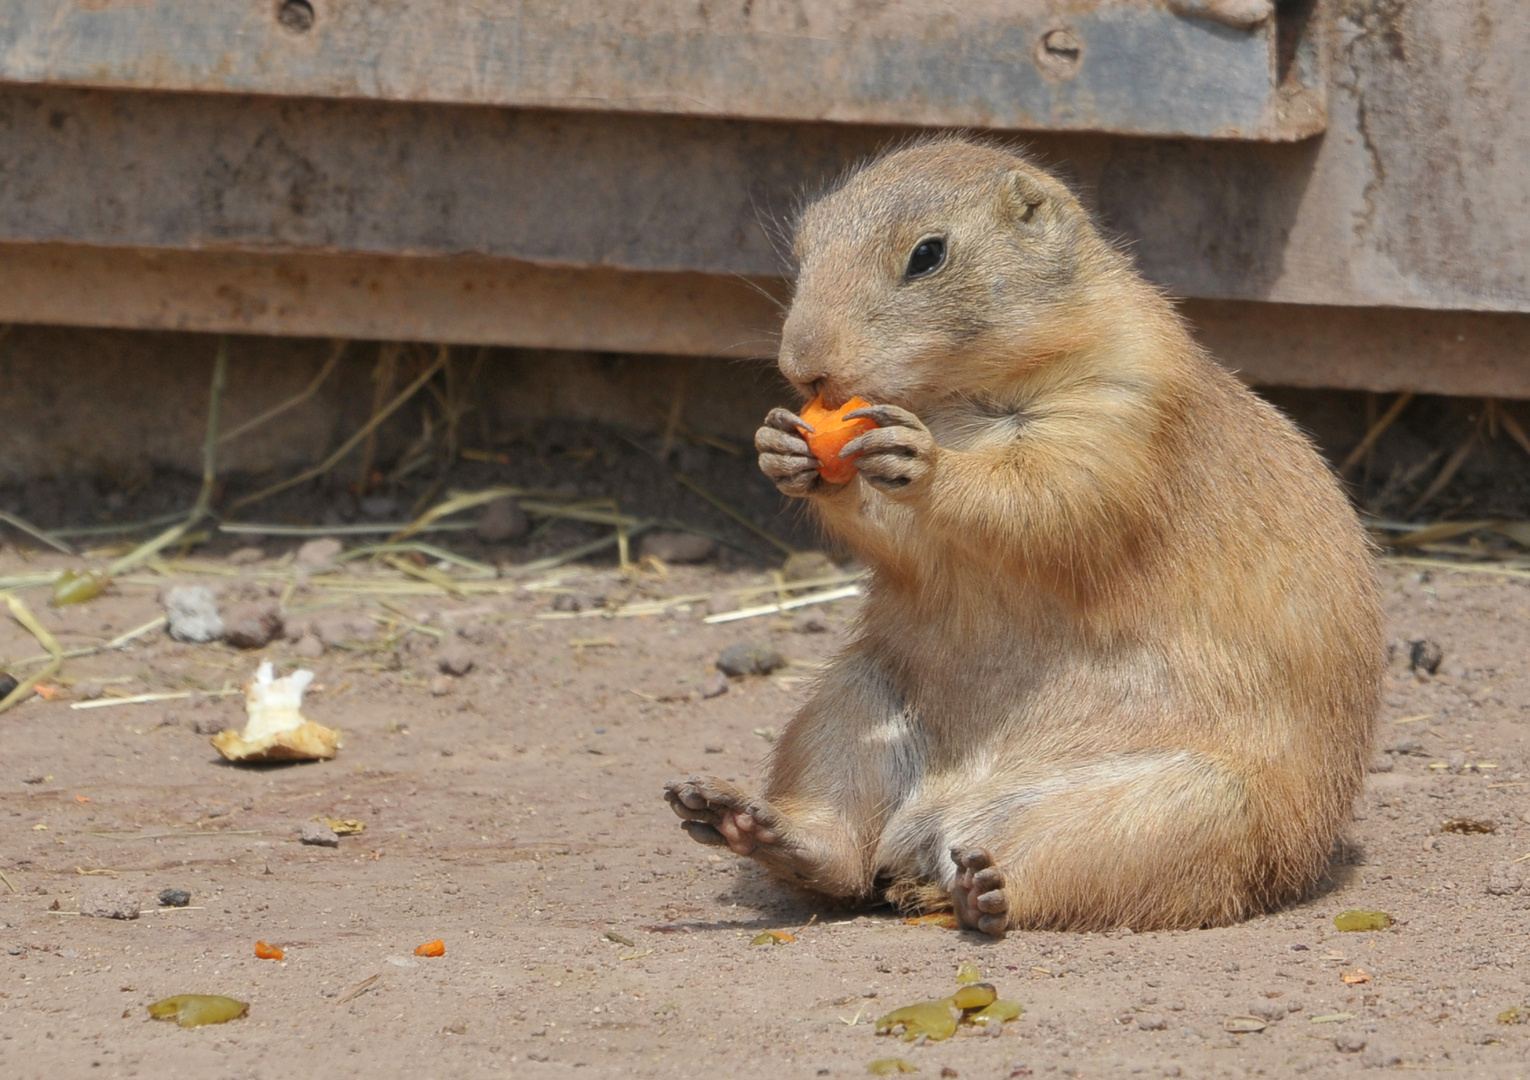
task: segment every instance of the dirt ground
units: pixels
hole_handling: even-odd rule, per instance
[[[8,1077],[544,1076],[775,1077],[864,1075],[873,1059],[900,1057],[929,1077],[1351,1075],[1366,1066],[1468,1076],[1526,1076],[1530,1026],[1499,1022],[1499,1013],[1529,1007],[1530,854],[1530,665],[1530,576],[1393,563],[1384,567],[1396,650],[1373,774],[1329,883],[1306,902],[1235,927],[1193,932],[1017,933],[999,942],[878,911],[841,911],[775,883],[741,860],[689,842],[659,795],[665,780],[700,771],[757,783],[773,734],[805,698],[814,669],[839,646],[856,602],[708,625],[699,598],[731,589],[768,602],[773,579],[761,569],[674,568],[666,581],[588,565],[495,585],[501,592],[452,597],[389,571],[312,578],[288,599],[295,618],[354,618],[355,639],[302,662],[318,673],[305,712],[345,734],[334,762],[249,769],[223,763],[202,731],[243,721],[240,698],[201,694],[246,680],[264,657],[285,673],[301,662],[286,640],[255,653],[175,642],[154,630],[124,648],[68,661],[54,701],[33,700],[0,717],[0,1073]],[[949,1041],[912,1045],[874,1034],[873,1020],[895,1007],[951,993],[965,961],[1026,1010],[996,1037],[965,1029]],[[53,610],[43,588],[19,593],[67,650],[98,645],[155,619],[162,580],[142,573],[89,604]],[[228,603],[282,593],[291,572],[276,558],[244,566],[211,559],[171,567],[175,580],[213,585]],[[227,994],[251,1003],[246,1019],[192,1030],[148,1019],[148,1002],[182,992]],[[701,696],[719,650],[741,640],[774,644],[791,662],[773,675],[735,679],[721,696]],[[109,885],[128,889],[144,906],[133,922],[77,915],[82,894]],[[316,816],[359,819],[367,828],[332,848],[301,845],[300,826]],[[1397,923],[1384,933],[1338,933],[1332,918],[1348,908],[1388,911]],[[0,669],[38,653],[34,638],[9,618],[0,623]],[[0,577],[70,565],[70,560],[4,549]],[[194,689],[192,698],[74,710],[85,699]],[[1438,676],[1411,670],[1412,640],[1443,646]],[[468,650],[474,667],[460,679],[437,674],[439,649]],[[665,613],[609,618],[612,607],[669,599]],[[155,898],[167,887],[190,891],[189,907],[160,908]],[[605,598],[606,608],[572,612],[560,596]],[[1253,1015],[1264,1031],[1229,1034],[1227,1018]],[[1474,819],[1493,832],[1442,831],[1452,819]],[[255,958],[257,939],[285,949],[281,962]],[[417,959],[415,946],[440,937],[445,956]],[[790,944],[751,944],[765,930],[790,931]]]

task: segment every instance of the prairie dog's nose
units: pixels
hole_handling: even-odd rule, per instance
[[[823,336],[807,326],[789,316],[783,329],[781,345],[778,357],[778,365],[782,373],[797,386],[807,387],[819,383],[830,374],[826,369],[826,361],[831,351]]]

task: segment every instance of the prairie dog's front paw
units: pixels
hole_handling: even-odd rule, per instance
[[[864,479],[879,490],[895,498],[908,495],[922,486],[932,476],[938,449],[934,437],[920,419],[910,411],[892,405],[873,405],[846,413],[845,420],[863,417],[871,418],[879,427],[852,440],[842,450],[841,457],[855,457],[855,463]]]
[[[755,436],[755,447],[759,454],[759,466],[762,472],[773,481],[785,495],[804,498],[822,486],[818,463],[800,432],[807,424],[789,410],[777,407],[771,410]]]

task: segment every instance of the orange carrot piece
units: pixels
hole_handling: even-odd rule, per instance
[[[438,939],[418,946],[415,950],[415,955],[425,957],[439,957],[444,955],[445,951],[444,940]]]
[[[800,428],[804,438],[819,463],[819,472],[825,481],[835,484],[846,484],[857,472],[853,459],[842,459],[839,454],[851,440],[877,427],[875,422],[865,416],[845,421],[844,413],[868,407],[871,403],[854,396],[837,409],[826,408],[821,395],[807,404],[798,415],[814,429],[810,432]]]
[[[284,959],[284,952],[281,948],[270,945],[263,941],[257,941],[255,944],[255,953],[256,957],[261,959],[280,960]]]

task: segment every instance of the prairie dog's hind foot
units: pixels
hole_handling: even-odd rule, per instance
[[[964,926],[1000,938],[1004,937],[1009,923],[1010,902],[1003,874],[993,864],[993,860],[987,849],[952,847],[950,856],[958,869],[952,893],[953,906],[959,922]]]
[[[780,844],[782,823],[778,814],[767,803],[750,797],[724,781],[713,778],[692,777],[682,781],[673,781],[665,785],[664,798],[683,820],[682,827],[696,842],[714,846],[727,846],[738,855],[751,856],[761,854],[760,849]]]

